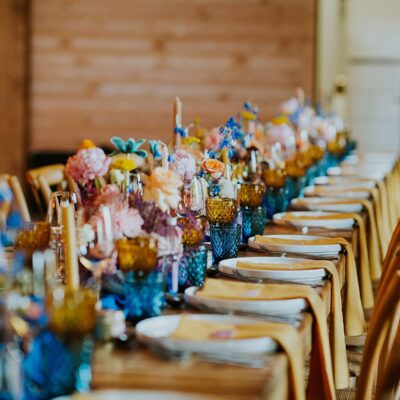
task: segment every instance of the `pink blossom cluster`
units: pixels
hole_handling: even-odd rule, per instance
[[[107,174],[111,161],[106,155],[102,149],[94,146],[93,148],[81,149],[73,156],[68,159],[66,167],[66,171],[75,181],[81,185],[84,185],[88,182],[93,180],[97,177],[102,177]]]
[[[196,163],[195,159],[192,154],[184,150],[180,149],[174,153],[174,158],[171,164],[171,169],[176,173],[184,180],[188,181],[192,180],[196,172]]]
[[[138,210],[130,207],[124,196],[120,191],[117,185],[111,184],[104,186],[100,194],[96,200],[96,206],[107,206],[110,210],[114,240],[125,236],[130,238],[139,237],[142,233],[142,226],[144,222]],[[98,211],[92,218],[90,222],[96,224],[96,219],[101,215]]]

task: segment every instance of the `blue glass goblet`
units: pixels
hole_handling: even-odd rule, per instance
[[[288,187],[267,187],[264,197],[263,204],[267,211],[267,218],[272,219],[274,214],[282,212],[285,212],[287,208],[289,203],[288,194]]]
[[[207,265],[207,258],[208,252],[205,246],[200,246],[196,247],[186,247],[180,260],[179,265],[179,286],[181,290],[185,289],[192,286],[202,286],[204,281]]]
[[[210,236],[211,246],[214,262],[215,263],[225,259],[233,258],[237,257],[237,255],[241,238],[241,225],[233,224],[210,224]]]

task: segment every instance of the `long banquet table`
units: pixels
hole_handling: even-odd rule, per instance
[[[93,367],[93,389],[106,389],[115,388],[132,389],[151,388],[155,390],[172,390],[184,392],[219,395],[226,399],[283,399],[287,397],[287,383],[288,377],[286,356],[280,352],[271,355],[269,364],[262,368],[249,368],[205,362],[194,357],[188,360],[181,362],[162,360],[152,355],[143,345],[131,352],[113,347],[112,343],[106,343],[98,346],[95,353]],[[307,234],[319,236],[342,237],[346,239],[351,243],[356,256],[358,245],[358,227],[346,230],[309,229]],[[311,351],[312,326],[313,320],[311,313],[304,312],[302,322],[298,328],[303,338],[306,360]],[[270,223],[265,227],[265,234],[300,234],[299,230],[289,226],[280,226]],[[324,281],[322,287],[318,289],[330,315],[331,283],[329,279]],[[344,277],[345,257],[342,253],[337,261],[337,269],[342,282]],[[238,256],[260,256],[260,253],[248,249],[240,252]],[[182,310],[167,310],[166,314],[177,313],[199,312],[191,309],[186,308]]]

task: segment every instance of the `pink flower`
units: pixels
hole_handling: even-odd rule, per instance
[[[211,129],[206,136],[204,140],[204,148],[208,150],[212,149],[217,150],[219,147],[221,140],[221,136],[219,132],[219,128],[215,128]]]
[[[88,181],[92,181],[97,177],[101,177],[107,174],[111,161],[106,155],[102,149],[96,147],[94,148],[81,149],[73,156],[68,159],[66,167],[66,172],[77,182],[82,185],[86,184]]]
[[[96,198],[96,205],[101,206],[99,205],[104,205],[109,206],[119,204],[122,202],[124,197],[120,190],[118,186],[114,184],[108,184],[103,187],[101,192],[99,196]]]
[[[192,180],[196,172],[196,162],[193,156],[185,150],[179,149],[174,154],[174,159],[170,166],[172,170],[178,174],[183,180]]]
[[[266,141],[268,145],[272,145],[276,143],[280,143],[285,148],[290,139],[295,137],[295,133],[293,129],[289,126],[286,124],[280,124],[278,125],[273,125],[269,127],[268,132],[266,139]]]
[[[118,235],[118,232],[121,236],[125,236],[129,238],[134,238],[139,236],[142,232],[142,226],[144,222],[141,216],[137,210],[132,208],[125,207],[118,210],[112,215],[114,230]]]

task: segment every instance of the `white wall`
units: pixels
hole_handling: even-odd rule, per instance
[[[388,150],[400,150],[400,0],[348,0],[347,5],[348,68],[349,82],[349,102],[350,120],[355,135],[359,140],[361,147],[365,149]]]
[[[340,73],[346,73],[349,78],[348,102],[349,108],[349,121],[352,127],[353,135],[358,139],[361,149],[400,151],[400,0],[320,0],[319,25],[319,87],[325,90],[333,87],[333,78]],[[338,15],[337,10],[341,10]]]

